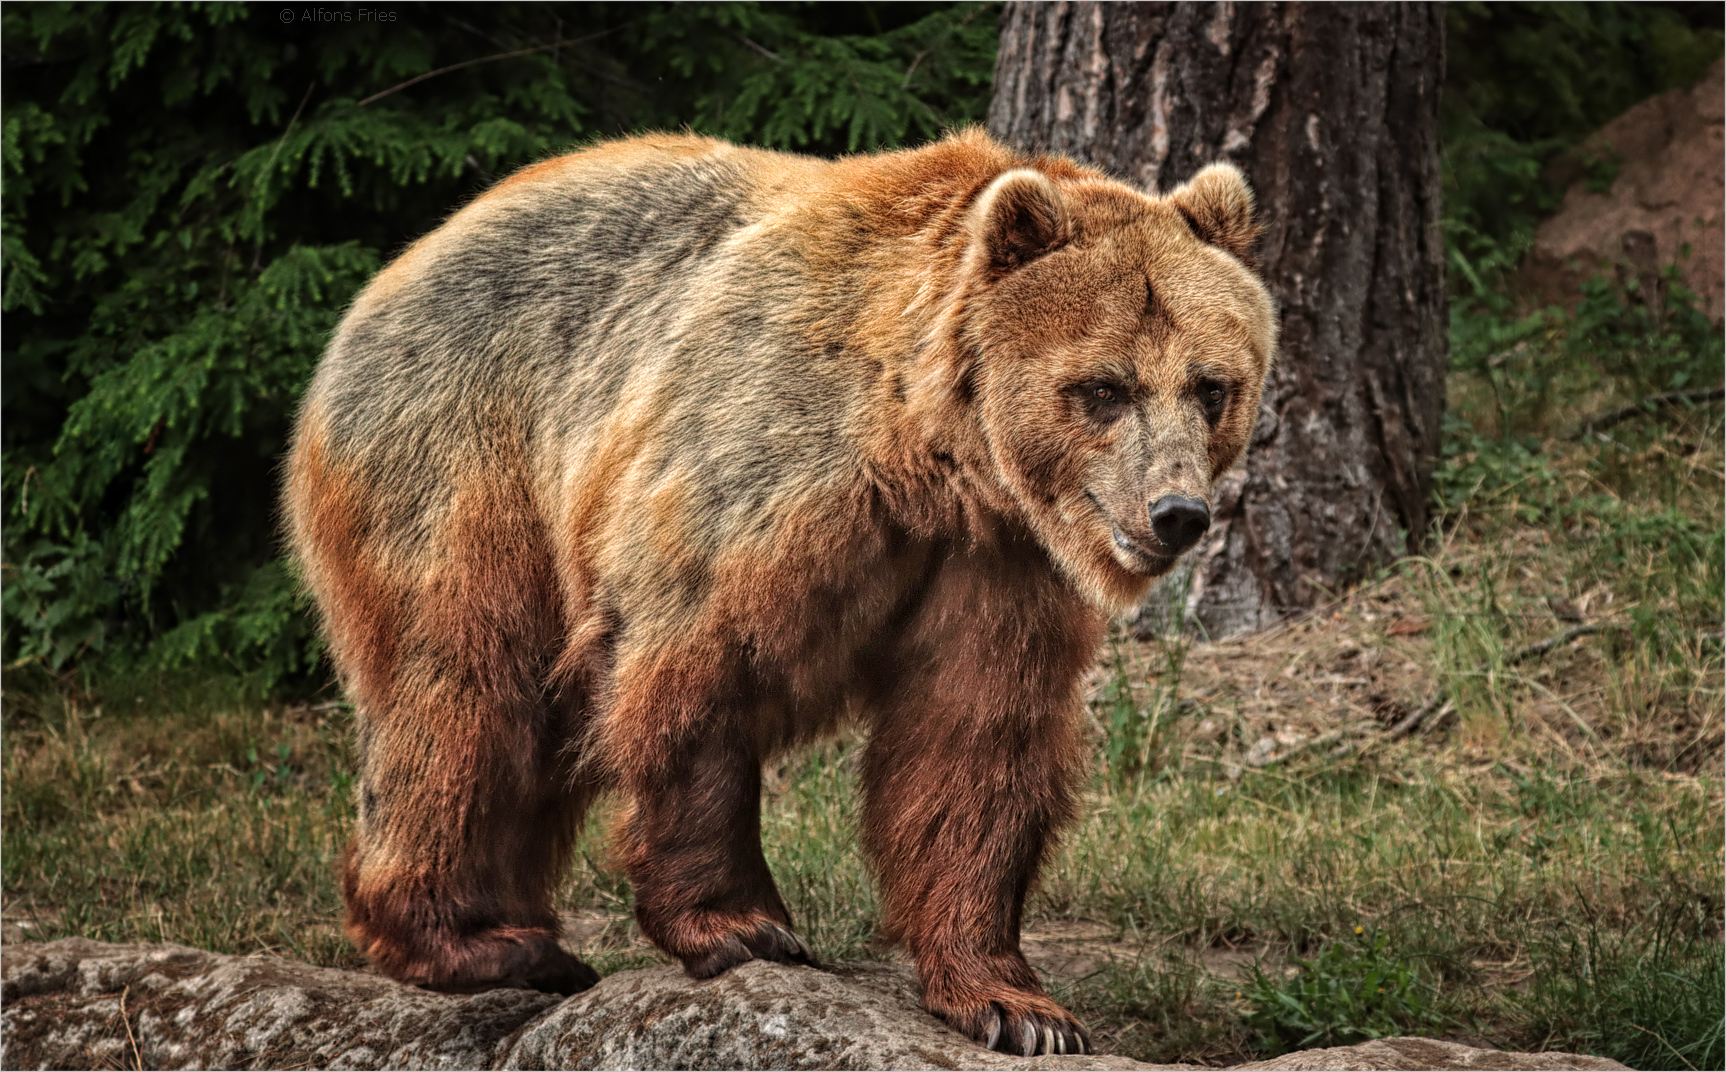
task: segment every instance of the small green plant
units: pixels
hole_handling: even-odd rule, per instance
[[[294,772],[289,762],[292,756],[292,746],[283,740],[274,749],[274,764],[269,758],[261,756],[256,744],[247,747],[246,758],[250,770],[249,787],[254,796],[287,789],[291,784]]]
[[[1108,772],[1116,781],[1126,781],[1141,769],[1145,740],[1146,712],[1137,704],[1121,646],[1117,643],[1110,646],[1110,676],[1099,700],[1100,716],[1106,731],[1104,758]]]
[[[1467,420],[1446,414],[1446,437],[1434,478],[1434,494],[1447,514],[1478,503],[1513,500],[1519,520],[1534,522],[1540,521],[1543,509],[1557,496],[1557,481],[1548,458],[1542,454],[1540,440],[1530,437],[1493,437],[1480,435]]]
[[[1478,583],[1465,590],[1441,564],[1429,558],[1411,558],[1404,562],[1432,622],[1432,658],[1445,696],[1457,706],[1463,717],[1489,721],[1502,719],[1511,708],[1512,694],[1505,674],[1507,618],[1499,601],[1493,572],[1484,570]]]
[[[1417,1033],[1441,1026],[1445,1021],[1432,1007],[1433,991],[1412,966],[1388,952],[1388,935],[1381,932],[1368,936],[1357,926],[1355,938],[1329,944],[1313,960],[1293,959],[1296,975],[1280,980],[1266,974],[1257,963],[1251,967],[1251,979],[1241,993],[1251,1007],[1245,1022],[1259,1033],[1263,1048],[1273,1055],[1309,1047],[1346,1045],[1397,1034]]]
[[[1622,163],[1622,156],[1609,146],[1599,147],[1589,147],[1581,162],[1585,173],[1585,187],[1590,192],[1604,194],[1609,193],[1621,169]]]
[[[1108,664],[1109,678],[1096,702],[1098,717],[1105,730],[1104,759],[1110,779],[1122,786],[1137,778],[1163,770],[1168,764],[1179,736],[1174,731],[1176,719],[1184,713],[1200,709],[1192,700],[1180,700],[1179,693],[1183,664],[1190,642],[1178,632],[1161,636],[1157,644],[1162,664],[1148,679],[1146,689],[1137,693],[1132,683],[1135,668],[1130,666],[1120,642],[1111,642]]]

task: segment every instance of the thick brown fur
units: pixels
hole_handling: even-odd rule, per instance
[[[299,416],[285,500],[292,538],[360,724],[359,826],[342,874],[350,935],[384,972],[429,987],[530,986],[569,992],[593,983],[594,972],[559,948],[551,896],[590,801],[615,788],[629,803],[618,834],[644,934],[702,978],[754,957],[809,963],[758,843],[760,763],[851,718],[867,730],[863,839],[879,879],[887,926],[915,956],[928,1008],[984,1043],[1015,1052],[1073,1052],[1087,1045],[1082,1027],[1045,995],[1018,949],[1021,905],[1072,803],[1085,760],[1080,684],[1110,612],[1133,602],[1179,553],[1149,511],[1173,495],[1202,515],[1212,482],[1246,445],[1275,343],[1271,301],[1251,269],[1252,198],[1237,171],[1215,166],[1161,200],[1060,159],[1022,157],[971,131],[915,151],[823,161],[668,135],[617,141],[534,166],[503,182],[404,253],[357,298],[326,354]]]

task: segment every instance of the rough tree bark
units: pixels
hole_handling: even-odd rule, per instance
[[[1427,500],[1443,415],[1446,327],[1438,165],[1438,97],[1443,68],[1442,16],[1437,4],[1013,3],[1004,12],[989,128],[995,136],[1025,149],[1066,153],[1152,191],[1170,189],[1209,161],[1226,160],[1243,167],[1257,194],[1265,228],[1259,261],[1281,311],[1281,347],[1248,453],[1219,486],[1211,535],[1193,554],[1186,608],[1213,637],[1251,630],[1312,605],[1411,547],[1428,526]]]

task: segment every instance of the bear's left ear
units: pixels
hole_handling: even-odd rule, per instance
[[[981,262],[978,266],[990,275],[1001,276],[1065,244],[1070,239],[1070,222],[1064,197],[1048,178],[1036,170],[1017,169],[1002,173],[984,190],[971,209],[968,223],[973,254]]]
[[[1261,229],[1254,219],[1255,200],[1242,172],[1230,163],[1213,163],[1200,170],[1190,181],[1173,191],[1167,198],[1182,214],[1197,237],[1232,254],[1249,267],[1256,270],[1255,243]]]

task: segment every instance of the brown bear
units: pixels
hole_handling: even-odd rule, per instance
[[[1086,1052],[1085,1029],[1046,995],[1019,950],[1021,907],[1088,762],[1081,690],[1110,613],[1134,602],[1207,528],[1210,485],[1246,445],[1276,341],[1272,303],[1252,267],[1253,198],[1237,170],[1215,164],[1161,199],[1059,158],[1027,158],[971,131],[916,150],[823,161],[675,135],[606,143],[532,166],[497,185],[406,251],[357,296],[324,356],[298,416],[285,499],[292,540],[358,720],[358,829],[341,871],[349,935],[378,967],[401,981],[452,991],[511,985],[573,993],[598,977],[560,947],[552,896],[589,803],[611,790],[628,802],[617,835],[643,934],[702,979],[754,958],[813,964],[774,885],[759,843],[760,767],[769,757],[848,724],[864,729],[862,841],[880,885],[886,930],[914,956],[927,1008],[982,1044],[1018,1054]]]

